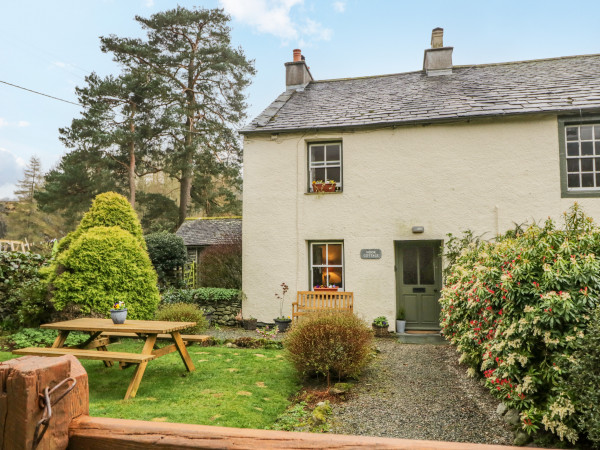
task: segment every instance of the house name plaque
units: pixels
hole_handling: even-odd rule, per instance
[[[361,259],[381,259],[382,255],[382,253],[381,249],[361,249],[360,255]]]

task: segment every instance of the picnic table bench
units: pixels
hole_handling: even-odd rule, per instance
[[[82,318],[78,319],[41,325],[41,328],[59,330],[59,333],[51,348],[39,348],[31,347],[14,350],[13,354],[57,357],[69,354],[82,359],[102,360],[107,367],[112,366],[112,361],[118,361],[121,370],[131,365],[136,365],[135,370],[125,395],[125,399],[135,397],[148,362],[161,356],[178,351],[188,372],[195,369],[179,330],[194,326],[196,322],[179,322],[128,320],[123,324],[115,324],[109,319]],[[108,351],[106,346],[109,342],[110,333],[124,335],[131,337],[142,337],[145,341],[142,351],[138,353]],[[70,331],[80,331],[87,332],[91,335],[85,342],[76,347],[63,347]],[[171,339],[175,343],[157,349],[155,345],[160,335],[162,339]]]
[[[320,292],[316,291],[297,291],[297,301],[292,304],[292,320],[298,320],[301,315],[311,312],[332,310],[353,312],[353,292],[325,291]]]

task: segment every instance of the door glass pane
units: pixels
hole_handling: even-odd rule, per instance
[[[419,247],[419,257],[420,285],[430,285],[435,284],[434,267],[434,251],[433,247]]]
[[[324,265],[326,264],[325,259],[325,244],[316,244],[314,245],[313,246],[313,265]]]
[[[418,284],[418,274],[417,270],[418,248],[414,247],[410,247],[403,250],[403,283],[409,285],[414,285]]]
[[[311,149],[311,161],[324,161],[324,146],[312,146]]]
[[[342,248],[341,244],[328,244],[328,260],[327,265],[342,265]]]

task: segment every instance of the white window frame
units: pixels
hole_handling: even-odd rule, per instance
[[[568,192],[600,192],[600,184],[597,175],[600,175],[600,153],[597,154],[597,149],[600,148],[600,121],[595,122],[583,123],[564,123],[564,168],[566,176],[565,185]],[[592,174],[594,183],[594,186],[590,186],[586,187],[582,186],[582,174]],[[590,142],[592,145],[592,155],[581,155],[582,142]],[[577,140],[567,140],[567,128],[578,128],[578,134]],[[591,127],[592,131],[592,135],[591,139],[581,139],[581,127]],[[579,187],[570,187],[568,184],[568,177],[575,174],[579,175]],[[569,156],[568,151],[568,144],[578,143],[579,155]],[[581,170],[581,162],[584,160],[592,160],[592,164],[593,170],[585,172]],[[579,160],[579,170],[576,172],[570,172],[568,166],[570,160]]]
[[[314,169],[324,168],[326,173],[328,168],[339,168],[340,172],[340,179],[339,183],[336,183],[336,190],[341,192],[343,184],[343,177],[342,162],[343,158],[342,151],[342,141],[332,141],[330,142],[313,142],[308,144],[308,162],[309,192],[312,192],[312,182],[315,181],[313,175]],[[339,160],[327,161],[327,154],[326,147],[329,145],[339,145]],[[316,162],[312,161],[312,152],[311,150],[313,146],[324,146],[324,161]],[[323,181],[327,181],[327,175]]]
[[[344,267],[345,263],[344,254],[344,245],[343,241],[309,241],[309,250],[310,254],[309,258],[310,262],[309,273],[310,289],[312,290],[315,285],[313,278],[313,268],[341,268],[342,274],[342,282],[339,288],[340,292],[345,290],[345,274]],[[341,265],[329,264],[314,264],[313,257],[314,254],[313,249],[313,245],[326,245],[326,247],[329,245],[341,245]],[[328,255],[328,248],[326,248],[325,254]]]

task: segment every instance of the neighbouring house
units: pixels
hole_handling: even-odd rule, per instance
[[[314,285],[333,284],[354,293],[354,311],[368,321],[382,314],[393,320],[400,307],[406,312],[407,330],[439,330],[439,297],[442,284],[440,250],[448,233],[459,235],[468,228],[488,239],[523,222],[541,221],[550,216],[556,219],[577,200],[589,215],[600,217],[600,54],[481,65],[453,66],[452,47],[444,47],[442,28],[432,32],[432,48],[425,50],[422,70],[398,74],[320,81],[314,80],[299,49],[294,51],[293,61],[286,63],[286,91],[242,131],[244,137],[243,236],[243,267],[244,313],[268,322],[279,314],[274,294],[285,281],[291,290],[285,313],[289,315],[295,290],[311,290]],[[329,187],[312,182],[332,180]]]
[[[186,247],[188,262],[195,262],[197,266],[201,263],[201,254],[207,248],[214,245],[234,242],[242,239],[242,218],[238,216],[232,217],[213,217],[191,218],[186,219],[175,233],[182,238]]]

